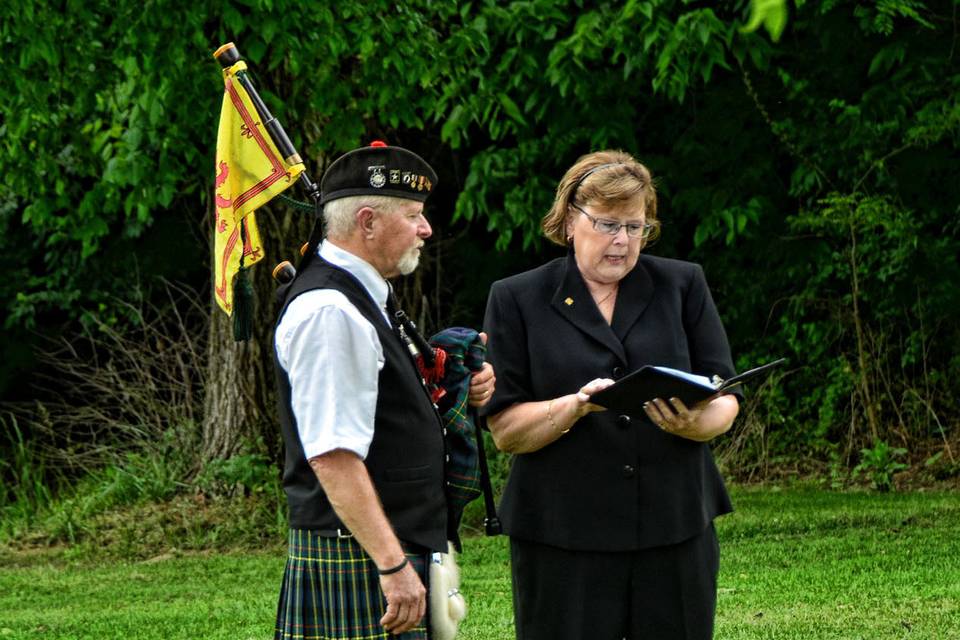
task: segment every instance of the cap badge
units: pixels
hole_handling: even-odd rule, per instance
[[[367,167],[370,173],[369,180],[370,185],[375,188],[381,188],[386,184],[387,180],[386,174],[384,172],[385,167],[381,165]]]

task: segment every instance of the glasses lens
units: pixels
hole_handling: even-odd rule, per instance
[[[613,221],[600,219],[596,218],[588,213],[575,203],[571,203],[572,206],[589,219],[594,229],[599,232],[610,235],[617,235],[621,228],[625,228],[628,236],[635,238],[646,238],[650,236],[652,231],[653,225],[649,223],[621,223]]]
[[[644,224],[631,224],[627,225],[627,232],[631,237],[648,238],[652,231],[652,225],[646,223]]]
[[[652,225],[648,223],[643,224],[626,224],[628,235],[635,238],[646,238],[650,236],[652,231]]]
[[[600,220],[596,220],[594,225],[597,230],[603,233],[611,235],[615,235],[618,233],[621,226],[619,223],[610,221]]]

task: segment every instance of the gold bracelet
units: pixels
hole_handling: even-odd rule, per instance
[[[570,426],[566,429],[560,429],[555,422],[552,416],[552,403],[555,401],[552,398],[548,403],[547,410],[549,422],[554,430],[560,433],[560,435],[566,434],[570,430]]]

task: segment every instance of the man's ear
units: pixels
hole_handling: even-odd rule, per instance
[[[374,229],[375,211],[369,207],[363,207],[356,212],[357,227],[361,230],[363,237],[368,239],[373,237]]]

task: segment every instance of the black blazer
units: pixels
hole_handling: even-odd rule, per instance
[[[516,403],[544,400],[576,392],[584,384],[597,377],[618,378],[646,364],[658,365],[726,378],[734,373],[726,336],[700,265],[642,254],[635,268],[621,281],[611,326],[603,319],[584,282],[572,254],[492,284],[484,324],[488,336],[488,356],[497,374],[496,390],[485,412],[492,415]],[[598,411],[581,418],[567,434],[539,451],[515,456],[500,508],[505,531],[511,536],[575,550],[624,551],[676,543],[701,533],[716,516],[733,510],[708,445],[664,433],[647,420]]]

